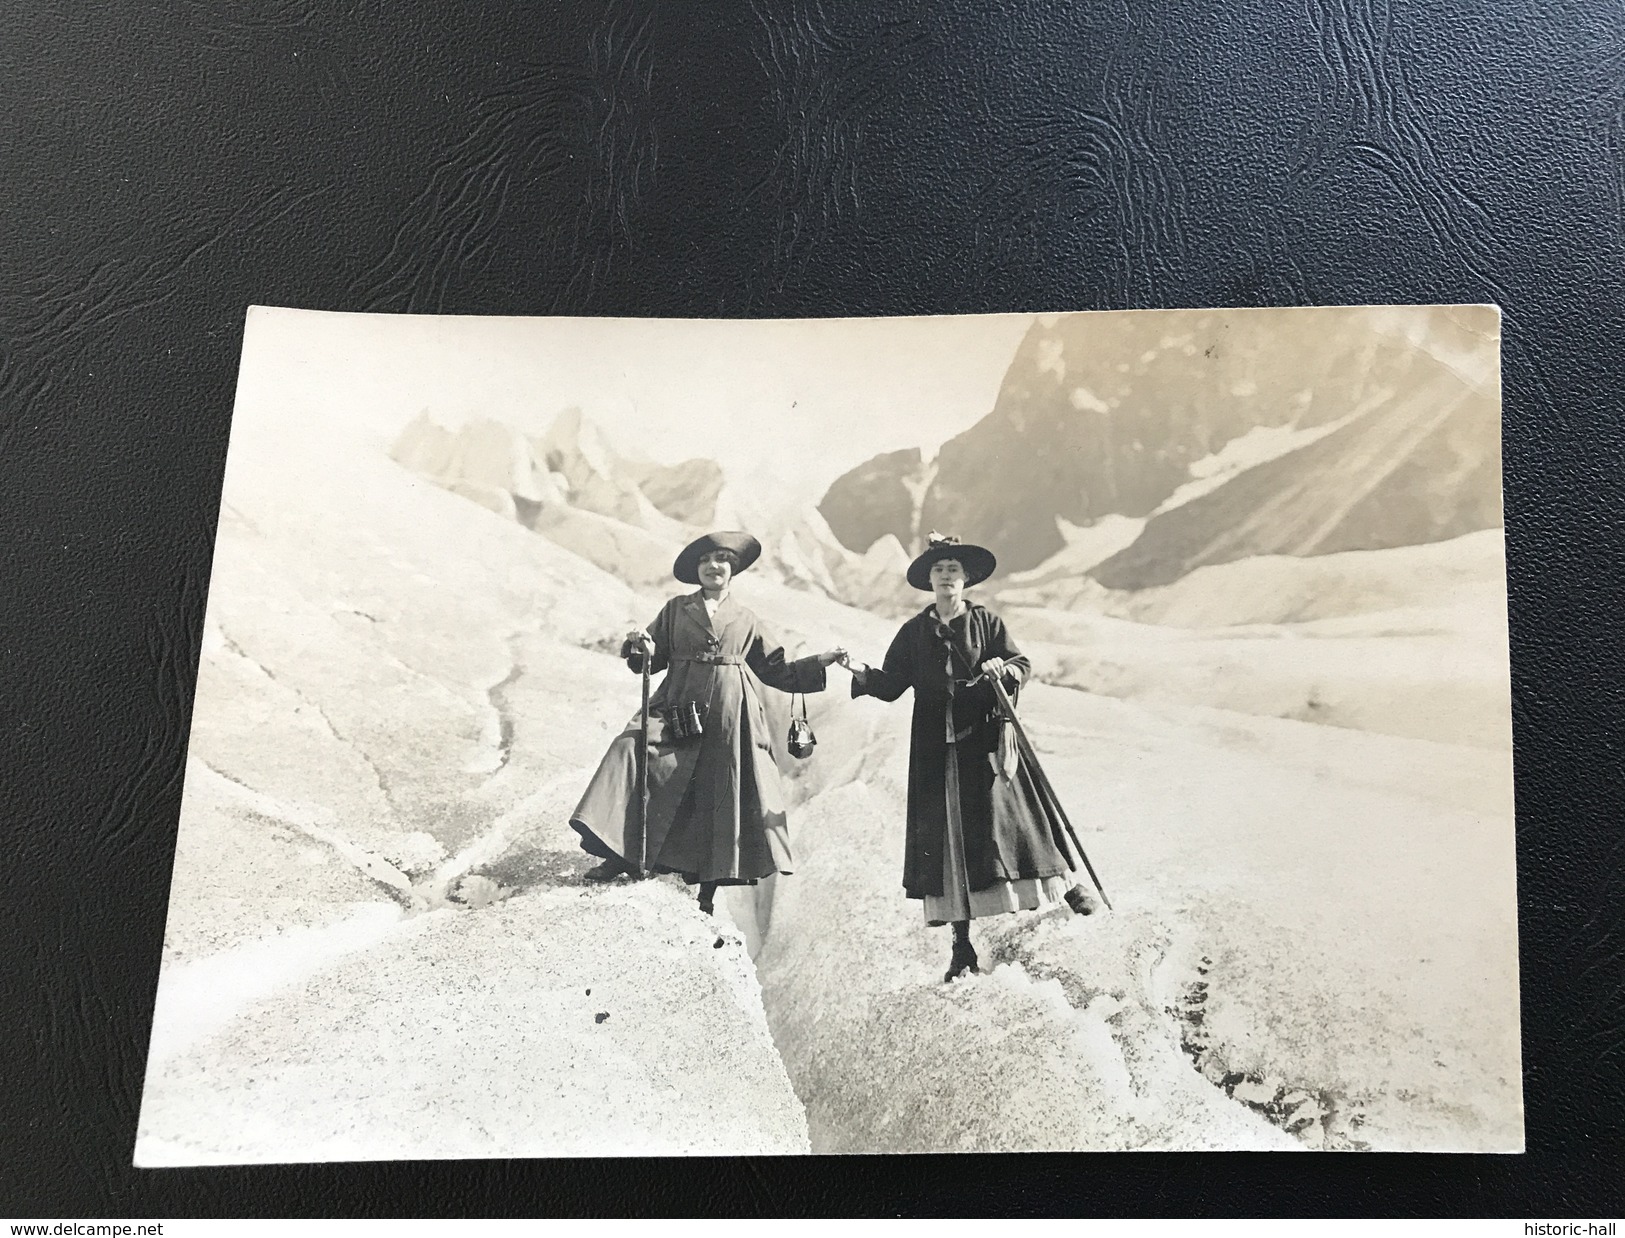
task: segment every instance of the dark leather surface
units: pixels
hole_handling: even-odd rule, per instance
[[[458,5],[367,0],[11,5],[0,45],[0,456],[6,535],[0,547],[0,815],[8,845],[0,876],[1,1213],[55,1216],[650,1213],[1620,1214],[1624,1067],[1621,621],[1625,368],[1625,19],[1614,0],[1478,5],[1455,0],[1231,0],[1227,4],[768,0],[704,7],[644,0]],[[1505,307],[1505,457],[1512,607],[1529,1152],[1522,1157],[1059,1157],[647,1163],[448,1163],[138,1172],[129,1166],[160,945],[187,727],[244,309],[251,302],[374,311],[776,316],[1163,306],[1495,300]]]

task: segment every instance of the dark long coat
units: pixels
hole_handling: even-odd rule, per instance
[[[990,758],[999,748],[1000,714],[991,684],[968,685],[983,660],[996,655],[1011,664],[1005,682],[1013,697],[1031,668],[996,613],[970,602],[965,613],[948,625],[941,625],[933,605],[903,624],[879,668],[870,668],[863,680],[854,679],[851,694],[895,702],[906,689],[914,689],[903,882],[908,897],[943,896],[948,794],[946,717],[951,704],[955,730],[960,814],[970,889],[982,890],[998,881],[1059,876],[1073,870],[1061,824],[1048,807],[1023,762],[1010,780],[997,773]]]
[[[698,592],[669,600],[648,629],[656,645],[650,672],[669,671],[651,696],[651,710],[693,701],[699,705],[704,733],[698,740],[650,745],[647,862],[650,870],[680,873],[691,881],[743,882],[790,870],[791,860],[782,788],[758,684],[787,692],[815,693],[825,688],[826,674],[815,658],[787,662],[784,649],[752,612],[725,596],[711,619]],[[609,749],[570,819],[589,853],[627,859],[637,823],[636,758],[640,719],[635,715]],[[630,670],[641,672],[641,652],[622,648]]]

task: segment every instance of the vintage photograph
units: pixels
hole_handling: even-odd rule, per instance
[[[441,1158],[1076,1150],[1521,1151],[1523,1143],[1506,587],[1501,506],[1500,314],[1493,306],[1407,306],[764,321],[413,317],[250,309],[225,472],[135,1163],[141,1166]]]

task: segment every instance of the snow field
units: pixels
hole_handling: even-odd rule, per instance
[[[843,784],[845,769],[797,815],[799,869],[775,894],[772,929],[758,959],[774,1035],[807,1110],[814,1150],[945,1150],[956,1146],[1105,1148],[1406,1147],[1505,1149],[1521,1144],[1509,784],[1504,757],[1486,751],[1202,710],[1157,709],[1035,686],[1023,709],[1049,771],[1118,910],[1083,919],[1059,909],[973,925],[986,976],[943,987],[948,931],[927,929],[899,886],[907,714],[866,748],[866,782]],[[1007,1084],[1032,1102],[1031,1079],[1059,1089],[1040,1117],[986,1094]],[[1048,1106],[1072,1104],[1081,1078],[1088,1112],[1058,1118]],[[990,1041],[1011,1059],[995,1070],[987,1062]]]

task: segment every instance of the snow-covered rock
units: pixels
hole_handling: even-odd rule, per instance
[[[861,552],[883,537],[891,536],[906,546],[918,545],[923,533],[921,511],[925,492],[935,474],[934,464],[924,459],[918,447],[881,454],[842,475],[828,488],[817,509],[842,545],[855,552]]]
[[[798,513],[785,532],[776,539],[764,557],[767,570],[802,588],[815,588],[845,604],[889,616],[906,614],[923,604],[923,596],[908,585],[905,576],[910,559],[893,536],[882,537],[861,556],[843,546],[816,509]]]
[[[1498,387],[1495,371],[1497,313],[1489,307],[1351,308],[1298,313],[1210,311],[1085,315],[1035,320],[1008,368],[993,408],[979,422],[945,442],[928,466],[919,451],[893,451],[859,464],[832,483],[819,506],[842,541],[856,551],[889,531],[910,546],[922,529],[937,528],[993,547],[1005,572],[1035,568],[1066,547],[1058,518],[1086,528],[1108,515],[1148,520],[1141,538],[1092,570],[1113,589],[1165,584],[1194,567],[1267,553],[1312,554],[1438,541],[1500,524]]]
[[[819,512],[764,483],[755,486],[727,480],[716,463],[698,458],[667,466],[619,451],[602,429],[575,408],[559,414],[545,434],[533,440],[488,418],[448,431],[422,412],[396,439],[390,453],[397,462],[459,496],[523,526],[640,588],[664,585],[678,549],[703,531],[719,527],[747,529],[763,543],[764,553],[754,572],[889,616],[907,612],[918,600],[902,577],[909,558],[894,537],[886,536],[861,555],[842,546]]]
[[[1102,594],[1102,588],[1087,575],[1089,570],[1131,544],[1144,529],[1145,519],[1108,514],[1087,527],[1077,525],[1057,516],[1057,525],[1063,539],[1063,546],[1037,567],[1011,574],[993,586],[1001,600],[1012,604],[1065,607]]]
[[[1211,492],[1238,474],[1314,442],[1351,421],[1354,413],[1333,421],[1309,426],[1279,425],[1260,425],[1224,443],[1218,451],[1190,463],[1187,467],[1191,480],[1180,486],[1150,514],[1155,517]]]
[[[1405,390],[1308,443],[1238,473],[1210,492],[1152,516],[1135,542],[1091,570],[1091,575],[1111,589],[1138,589],[1171,583],[1196,568],[1262,555],[1312,556],[1345,551],[1386,549],[1442,541],[1501,526],[1499,401],[1494,384],[1469,385],[1451,368],[1435,362],[1432,373],[1416,379]]]

